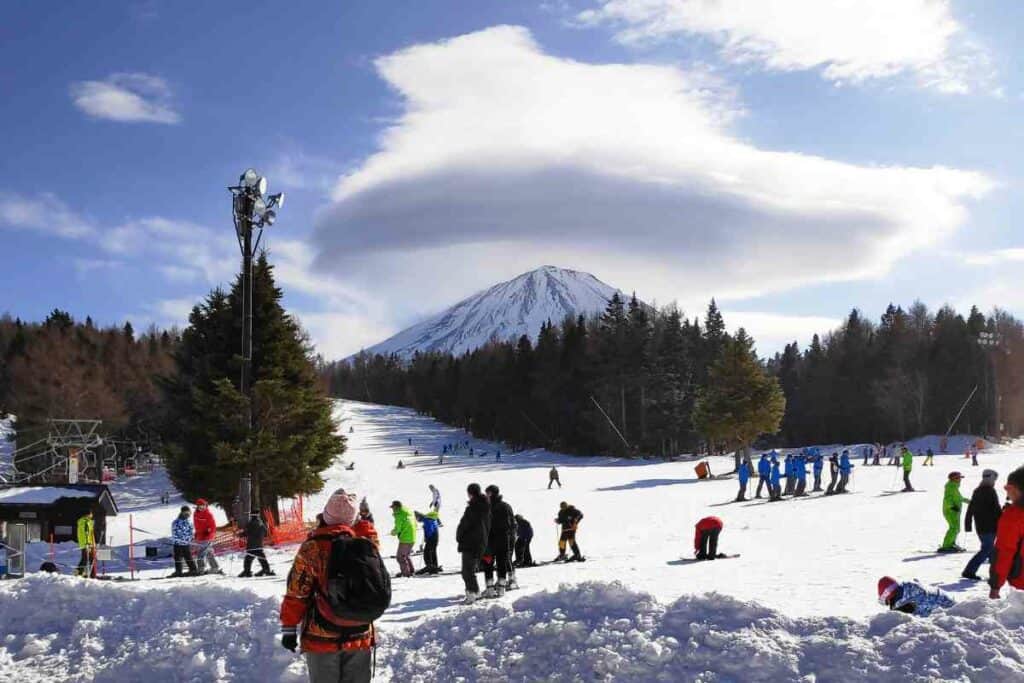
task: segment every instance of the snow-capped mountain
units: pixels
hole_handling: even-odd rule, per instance
[[[373,354],[395,354],[407,358],[418,352],[436,351],[459,355],[482,346],[492,339],[504,340],[515,339],[525,334],[535,341],[541,326],[547,319],[559,324],[568,315],[589,315],[603,311],[608,301],[617,290],[590,274],[551,266],[543,266],[471,296],[439,314],[411,327],[368,349]]]

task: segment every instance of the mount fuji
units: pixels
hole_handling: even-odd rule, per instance
[[[608,301],[618,290],[587,273],[550,266],[543,266],[478,293],[366,350],[369,354],[396,355],[409,359],[415,352],[438,352],[459,355],[474,350],[494,339],[502,341],[515,339],[525,334],[535,341],[542,324],[549,320],[556,324],[562,322],[566,316],[591,315],[603,311]]]

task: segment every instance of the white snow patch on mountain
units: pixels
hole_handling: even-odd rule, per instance
[[[417,352],[441,352],[459,355],[481,347],[493,339],[504,341],[517,338],[525,334],[535,341],[543,322],[561,323],[566,316],[589,315],[603,311],[608,301],[617,290],[587,273],[549,266],[544,266],[478,293],[456,304],[447,310],[409,328],[368,349],[371,354],[396,354],[407,359]]]

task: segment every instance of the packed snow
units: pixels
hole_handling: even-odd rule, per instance
[[[341,486],[367,496],[381,533],[385,557],[396,553],[388,504],[396,498],[412,509],[426,510],[431,482],[442,492],[440,561],[449,571],[459,568],[454,536],[469,482],[499,485],[511,506],[534,524],[534,559],[549,560],[557,553],[554,517],[560,500],[571,502],[585,514],[578,538],[588,562],[518,570],[520,590],[468,608],[459,604],[464,588],[458,574],[395,580],[392,606],[380,621],[379,677],[386,680],[836,680],[1021,680],[1024,675],[1024,600],[1007,587],[1001,602],[987,600],[987,587],[958,579],[969,554],[935,555],[945,527],[941,514],[942,485],[953,468],[965,473],[962,492],[969,496],[986,466],[1005,474],[1024,462],[1024,444],[985,447],[975,468],[961,454],[972,438],[949,439],[950,454],[937,454],[932,468],[916,458],[912,479],[919,492],[901,494],[901,468],[864,466],[857,452],[850,494],[767,503],[762,500],[735,503],[736,478],[696,479],[693,462],[567,456],[540,450],[515,453],[405,409],[345,401],[338,408],[350,450],[327,471],[325,490],[306,501],[307,517],[319,511],[330,492]],[[230,552],[221,558],[228,575],[166,581],[102,582],[42,577],[0,583],[0,681],[87,680],[45,655],[87,656],[95,680],[254,680],[292,680],[303,675],[301,659],[275,645],[276,613],[294,547],[267,553],[278,577],[240,580],[241,556]],[[109,576],[125,577],[129,517],[134,521],[136,542],[163,548],[182,500],[161,470],[111,485],[122,513],[109,521],[116,557],[102,567]],[[888,612],[876,601],[876,581],[884,574],[940,587],[959,603],[926,619]],[[693,523],[710,513],[725,520],[719,548],[740,558],[692,564]],[[163,557],[136,564],[144,579],[167,575],[170,561]],[[437,462],[444,444],[469,441],[474,456],[466,449]],[[564,489],[547,489],[550,466],[558,465]],[[729,472],[732,458],[711,458],[713,473]],[[120,639],[130,631],[135,659],[121,653]],[[911,449],[937,448],[938,437],[910,442]],[[60,547],[65,566],[74,564],[74,548]],[[975,550],[976,536],[962,533],[960,543]],[[132,604],[124,619],[109,604]],[[45,607],[28,612],[12,605],[35,603]],[[164,490],[171,502],[158,503]]]
[[[542,324],[548,321],[560,324],[567,316],[590,315],[602,312],[616,290],[590,274],[551,266],[544,266],[480,292],[368,349],[371,354],[396,354],[407,359],[417,352],[440,352],[460,355],[484,345],[493,339],[504,341],[517,339],[524,334],[535,340]]]

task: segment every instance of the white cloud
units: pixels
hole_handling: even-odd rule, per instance
[[[434,310],[475,289],[545,263],[588,270],[612,284],[664,302],[677,299],[686,306],[714,295],[724,300],[820,282],[878,277],[909,252],[934,244],[955,233],[967,217],[966,202],[987,193],[992,183],[979,173],[940,167],[928,168],[861,166],[804,154],[759,149],[731,133],[720,112],[734,110],[732,99],[706,87],[706,79],[669,66],[582,63],[545,54],[522,27],[497,27],[438,43],[413,46],[377,60],[377,70],[402,99],[403,113],[380,135],[379,150],[336,184],[331,205],[317,217],[314,241],[317,268],[399,307]]]
[[[985,252],[969,253],[963,258],[967,264],[977,266],[987,266],[999,264],[1014,263],[1024,262],[1024,248],[1009,248]]]
[[[634,44],[683,36],[705,38],[718,46],[723,57],[738,64],[756,64],[771,71],[821,70],[824,77],[836,83],[857,82],[903,74],[912,74],[921,85],[950,93],[965,93],[980,84],[989,85],[992,78],[992,62],[985,50],[973,43],[954,16],[951,0],[597,0],[597,7],[580,12],[576,19],[585,24],[608,24],[616,27],[619,42]]]
[[[115,270],[120,268],[124,265],[122,261],[111,259],[81,258],[74,258],[73,265],[78,274],[84,276],[96,271],[107,270]]]
[[[55,196],[49,193],[44,193],[31,197],[0,191],[0,227],[30,230],[46,234],[53,234],[61,237],[78,239],[88,237],[95,234],[95,228],[90,221],[74,212]]]
[[[91,117],[122,122],[147,122],[169,124],[178,124],[182,118],[174,108],[171,90],[165,80],[159,77],[143,73],[114,73],[102,81],[82,81],[73,83],[70,87],[70,95],[76,107]]]
[[[758,353],[762,356],[769,356],[782,351],[786,344],[796,341],[802,349],[807,347],[814,334],[823,335],[834,330],[842,323],[841,319],[819,316],[792,315],[763,312],[752,312],[723,310],[723,316],[729,331],[734,333],[742,326],[755,340]]]
[[[378,323],[357,312],[352,313],[315,312],[299,310],[292,313],[315,343],[317,352],[327,360],[345,358],[363,349],[371,346],[390,336],[395,330],[392,326]]]

